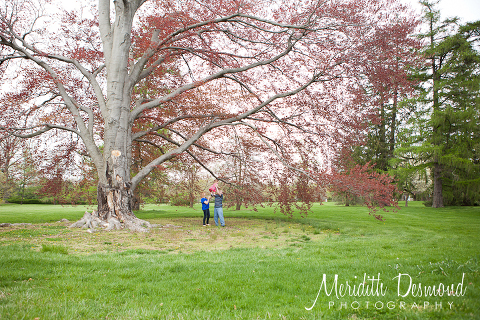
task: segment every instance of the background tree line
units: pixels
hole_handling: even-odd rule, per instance
[[[458,18],[440,19],[440,13],[432,2],[423,1],[423,22],[416,47],[406,43],[387,43],[392,46],[403,45],[405,55],[399,56],[377,57],[385,61],[384,77],[380,78],[382,72],[374,72],[368,88],[373,98],[378,100],[378,117],[370,122],[366,143],[354,148],[347,154],[354,163],[372,163],[375,170],[387,172],[396,178],[399,190],[408,203],[408,199],[423,200],[427,206],[439,207],[454,205],[480,205],[480,199],[480,94],[480,57],[478,49],[480,30],[480,22],[459,24]],[[407,64],[403,63],[406,56],[410,59]],[[415,52],[412,56],[407,52]]]

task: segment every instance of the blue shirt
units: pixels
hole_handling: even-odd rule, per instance
[[[209,209],[209,202],[205,204],[206,200],[207,201],[209,200],[206,198],[202,198],[201,200],[202,206],[202,210],[205,210]]]

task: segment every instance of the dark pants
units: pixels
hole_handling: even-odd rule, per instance
[[[204,214],[203,221],[203,225],[208,224],[209,224],[210,213],[209,209],[205,209],[207,210],[203,210]]]

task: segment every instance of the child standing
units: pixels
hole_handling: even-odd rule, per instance
[[[202,199],[201,199],[203,214],[204,212],[203,222],[203,226],[209,226],[210,211],[209,210],[209,203],[210,197],[206,198],[205,195],[205,193],[202,193]]]

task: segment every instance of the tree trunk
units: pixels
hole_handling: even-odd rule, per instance
[[[236,203],[236,209],[237,211],[241,209],[242,201],[241,200],[237,200]]]
[[[398,107],[398,89],[396,84],[395,88],[393,102],[391,115],[390,122],[391,120],[390,126],[389,147],[388,160],[392,159],[394,155],[395,145],[395,139],[397,123],[396,122],[396,118]]]
[[[135,194],[134,192],[132,199],[132,210],[137,211],[135,210],[140,210],[140,200],[139,196],[135,195]]]
[[[129,188],[123,187],[117,188],[103,185],[99,183],[97,191],[98,210],[91,213],[86,212],[83,218],[69,227],[80,227],[94,229],[98,227],[101,227],[108,231],[114,229],[119,229],[126,228],[138,232],[146,232],[151,226],[149,222],[139,219],[134,215],[132,210],[133,194]]]
[[[116,188],[99,184],[97,191],[98,211],[99,215],[103,220],[107,220],[111,218],[115,218],[121,222],[129,216],[133,214],[132,209],[133,196],[129,189],[120,188]]]
[[[380,170],[387,171],[387,155],[388,149],[386,143],[386,126],[385,111],[385,107],[383,101],[382,102],[380,108],[380,120],[381,122],[379,126],[379,144],[377,152],[378,152],[378,161],[377,166],[378,166]]]
[[[194,194],[191,191],[189,194],[189,207],[192,208],[193,208],[195,200]]]
[[[71,225],[71,227],[87,227],[94,230],[98,225],[108,230],[126,228],[136,232],[146,232],[151,226],[149,222],[139,219],[134,215],[133,210],[135,199],[133,191],[130,182],[125,182],[125,179],[120,176],[121,172],[128,172],[121,166],[125,162],[120,158],[121,152],[116,151],[112,152],[113,166],[109,166],[107,162],[106,171],[108,184],[98,183],[97,190],[97,194],[98,210],[91,213],[86,212],[83,218],[79,221]]]
[[[444,207],[443,201],[442,182],[441,176],[442,170],[441,166],[438,162],[434,162],[434,173],[433,184],[434,182],[433,191],[433,199],[432,206],[433,208],[437,208]]]
[[[438,155],[436,155],[434,159],[433,182],[433,198],[432,207],[435,208],[444,207],[443,201],[442,182],[441,176],[442,172],[442,168],[438,161]],[[436,56],[431,57],[432,62],[432,66],[433,94],[433,111],[432,118],[440,109],[439,89],[436,87],[440,79],[440,75],[438,71],[442,64],[437,65]],[[439,130],[438,125],[434,125],[432,129],[433,139],[433,146],[439,146],[442,144],[441,139],[441,133]],[[430,20],[430,45],[432,49],[434,49],[435,43],[433,28],[433,20]]]

